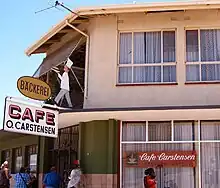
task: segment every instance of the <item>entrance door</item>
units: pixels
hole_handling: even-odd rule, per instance
[[[79,127],[77,124],[76,126],[66,127],[68,128],[59,129],[58,137],[55,141],[54,143],[54,147],[52,151],[52,162],[55,166],[56,165],[58,171],[64,181],[63,182],[61,187],[65,187],[68,181],[68,175],[69,175],[73,165],[73,161],[78,159],[78,153],[79,133]]]

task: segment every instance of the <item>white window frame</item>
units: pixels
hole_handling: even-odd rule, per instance
[[[195,81],[187,81],[186,76],[187,78],[187,73],[185,72],[186,73],[185,80],[186,83],[199,83],[197,82],[204,83],[204,82],[207,83],[220,82],[220,80],[213,80],[211,81],[205,80],[203,82],[202,77],[202,73],[201,68],[203,64],[207,65],[208,64],[220,64],[220,61],[214,61],[202,62],[201,59],[201,50],[200,52],[201,48],[200,43],[201,43],[200,38],[200,32],[201,30],[210,29],[220,29],[220,27],[197,27],[189,28],[185,27],[184,32],[185,30],[185,47],[184,51],[185,57],[185,70],[187,65],[199,65],[199,80]],[[198,62],[194,61],[196,62],[187,62],[186,55],[187,54],[186,49],[187,49],[186,42],[186,32],[191,30],[198,30],[198,48],[199,60]]]
[[[125,144],[144,144],[142,143],[151,144],[171,144],[192,143],[190,144],[198,143],[198,148],[197,152],[198,158],[197,162],[198,166],[198,175],[199,181],[197,181],[198,185],[197,187],[200,188],[202,188],[202,174],[201,169],[202,171],[201,162],[201,143],[220,143],[220,140],[201,140],[200,134],[201,132],[201,122],[204,121],[220,121],[220,119],[216,120],[189,120],[195,123],[194,125],[195,131],[197,128],[197,131],[198,137],[193,140],[189,141],[175,141],[174,138],[174,129],[175,125],[174,122],[184,122],[184,120],[170,120],[171,122],[171,141],[148,141],[148,136],[146,136],[146,140],[145,142],[143,141],[137,142],[139,141],[123,141],[122,138],[122,130],[123,122],[129,123],[130,122],[136,122],[134,121],[120,121],[120,187],[122,187],[122,176],[123,160],[122,145]],[[152,121],[141,121],[142,122],[146,122],[145,127],[146,125],[146,131],[147,131],[146,135],[148,135],[148,123]],[[160,122],[168,122],[166,121],[160,120],[162,121]],[[140,121],[136,120],[139,122],[141,122]]]
[[[190,143],[194,142],[195,143],[199,141],[200,137],[197,139],[193,140],[189,140],[179,141],[174,139],[175,137],[174,138],[175,130],[175,126],[179,126],[174,124],[176,123],[173,122],[185,122],[183,121],[185,120],[169,120],[171,121],[167,120],[169,121],[157,121],[160,122],[170,122],[171,128],[171,139],[168,141],[149,141],[148,136],[148,128],[149,122],[152,122],[150,121],[122,121],[121,124],[121,135],[122,137],[122,129],[123,123],[141,123],[139,122],[145,123],[146,131],[146,136],[145,141],[123,141],[122,138],[121,136],[121,142],[123,144],[127,144],[131,143],[136,144],[134,143],[141,144],[146,143],[150,144],[165,143]],[[190,121],[185,121],[186,122],[192,122]],[[191,121],[193,122],[193,120]],[[195,124],[194,126],[196,126]]]
[[[176,71],[176,81],[174,82],[164,82],[163,79],[163,67],[166,66],[172,65],[176,67],[176,70],[177,68],[177,61],[173,62],[163,62],[163,32],[166,31],[175,31],[175,56],[177,60],[177,29],[175,28],[170,28],[172,29],[168,29],[150,30],[139,30],[123,31],[119,31],[118,34],[118,49],[117,68],[117,85],[131,85],[135,84],[139,85],[143,84],[168,84],[177,83],[177,70]],[[138,33],[141,32],[161,32],[161,63],[138,64],[134,64],[134,33]],[[133,71],[134,67],[141,67],[139,66],[148,67],[153,66],[153,67],[157,66],[161,66],[161,82],[134,82],[133,79]],[[132,51],[131,64],[120,64],[120,38],[122,33],[131,33],[132,35]],[[132,69],[132,74],[131,72],[132,78],[132,79],[131,83],[120,83],[119,80],[119,69],[122,67],[131,67]]]

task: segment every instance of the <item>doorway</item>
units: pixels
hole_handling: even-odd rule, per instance
[[[54,141],[54,147],[51,151],[52,159],[52,164],[54,164],[57,168],[58,173],[59,173],[63,180],[61,187],[62,188],[66,186],[68,182],[68,177],[72,169],[73,162],[74,160],[78,160],[78,153],[79,145],[78,147],[79,141],[79,125],[74,125],[76,126],[67,127],[59,130],[58,134],[58,138]]]

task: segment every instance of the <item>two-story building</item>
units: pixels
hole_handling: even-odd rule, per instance
[[[46,56],[34,75],[48,82],[52,87],[54,97],[59,91],[59,80],[55,72],[50,69],[55,66],[61,69],[68,57],[74,62],[70,72],[70,93],[74,109],[64,109],[60,111],[59,120],[60,134],[54,145],[50,143],[50,153],[46,148],[43,152],[44,156],[51,156],[40,160],[52,164],[56,164],[61,173],[70,166],[74,158],[79,158],[84,175],[82,183],[87,187],[125,187],[143,188],[144,170],[148,167],[154,167],[157,175],[157,187],[163,188],[167,187],[216,188],[220,186],[220,158],[220,16],[220,1],[192,1],[167,3],[131,4],[81,8],[77,10],[77,14],[70,14],[32,45],[26,52],[28,56],[44,52]],[[146,163],[137,158],[136,154],[142,155]],[[147,158],[146,154],[151,154],[152,158]],[[65,99],[62,103],[65,108]],[[130,163],[126,159],[130,159]]]

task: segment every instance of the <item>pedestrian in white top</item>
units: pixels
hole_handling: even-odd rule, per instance
[[[60,101],[64,96],[66,99],[69,107],[73,107],[72,104],[69,93],[69,76],[68,74],[70,69],[66,64],[64,67],[64,74],[63,72],[62,76],[57,72],[59,79],[60,77],[61,82],[60,87],[60,91],[56,97],[55,100],[55,101],[58,105]]]
[[[73,170],[72,170],[70,175],[69,178],[71,180],[69,180],[67,188],[79,188],[81,175],[81,169],[80,169],[78,160],[75,160],[74,162],[74,166]]]

